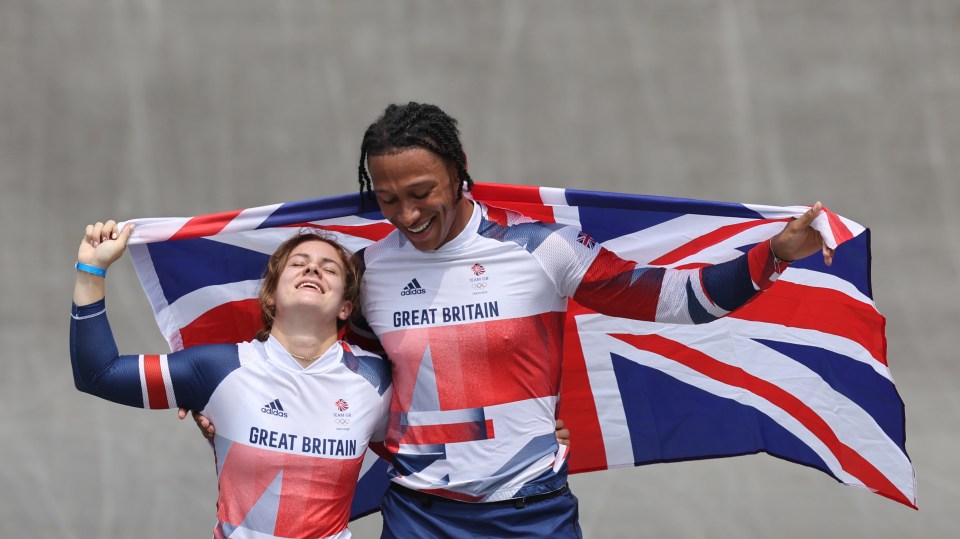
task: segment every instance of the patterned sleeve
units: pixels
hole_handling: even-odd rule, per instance
[[[78,390],[121,404],[135,407],[161,409],[181,407],[202,411],[216,386],[233,370],[240,366],[236,345],[207,345],[194,347],[167,355],[120,355],[106,315],[105,300],[91,304],[79,307],[74,305],[72,309],[70,331],[70,352],[75,384]]]
[[[709,322],[725,315],[746,303],[760,291],[770,287],[787,265],[782,262],[775,264],[769,240],[759,243],[744,255],[726,262],[690,269],[669,269],[658,267],[646,267],[621,258],[574,227],[555,227],[552,232],[533,253],[549,273],[553,273],[560,292],[589,308],[606,315],[656,322],[696,324]]]

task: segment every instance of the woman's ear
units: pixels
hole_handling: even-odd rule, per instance
[[[345,301],[342,306],[339,315],[338,313],[338,318],[345,321],[348,320],[353,309],[353,302]]]

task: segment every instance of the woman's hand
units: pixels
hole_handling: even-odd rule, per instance
[[[104,223],[97,223],[86,227],[83,239],[80,244],[77,259],[79,263],[105,270],[122,255],[133,229],[133,225],[126,225],[122,231],[118,231],[116,222],[111,220]],[[87,268],[78,267],[73,297],[74,303],[78,306],[88,305],[104,298],[105,288],[103,275]]]
[[[114,262],[122,256],[133,229],[133,225],[126,225],[122,231],[117,229],[117,223],[113,220],[109,220],[105,223],[99,222],[86,226],[84,237],[79,247],[77,260],[81,263],[91,265],[105,270]]]

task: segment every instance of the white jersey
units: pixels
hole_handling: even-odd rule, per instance
[[[219,486],[215,539],[280,538],[314,539],[351,537],[347,527],[353,495],[369,441],[383,441],[392,389],[389,368],[385,360],[339,340],[305,369],[274,338],[231,345],[222,344],[197,346],[167,355],[119,355],[101,303],[74,308],[71,333],[71,355],[78,389],[115,402],[146,408],[174,408],[180,406],[202,411],[217,426],[214,444]]]
[[[730,311],[777,278],[761,246],[731,263],[690,270],[646,268],[624,261],[575,228],[536,222],[510,211],[476,203],[465,230],[435,251],[419,252],[398,230],[363,251],[363,317],[392,364],[395,387],[386,444],[393,457],[392,479],[405,487],[465,501],[492,501],[539,494],[561,488],[566,481],[566,468],[558,463],[554,427],[560,384],[565,314],[568,296],[599,312],[638,319],[691,323],[710,321]]]
[[[218,531],[231,538],[278,537],[350,537],[347,525],[352,498],[369,440],[378,441],[384,438],[390,391],[381,394],[372,382],[356,371],[359,364],[357,349],[351,350],[339,343],[305,370],[271,337],[265,342],[254,341],[237,345],[241,367],[225,378],[213,393],[203,413],[216,425],[215,448],[220,489],[218,504]]]

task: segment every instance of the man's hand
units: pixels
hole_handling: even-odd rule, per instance
[[[192,416],[198,427],[205,438],[210,441],[213,441],[215,434],[215,428],[208,418],[197,412],[193,411]],[[178,416],[181,420],[185,419],[187,415],[190,411],[184,408],[178,408]]]
[[[828,266],[832,264],[834,250],[825,245],[820,234],[810,226],[814,220],[823,211],[823,205],[819,201],[800,217],[791,221],[782,231],[771,239],[771,249],[776,257],[786,262],[790,262],[804,258],[819,251],[823,253],[824,263]]]
[[[569,446],[570,444],[570,431],[564,427],[564,422],[560,419],[556,419],[555,428],[555,432],[557,439],[558,444]]]

